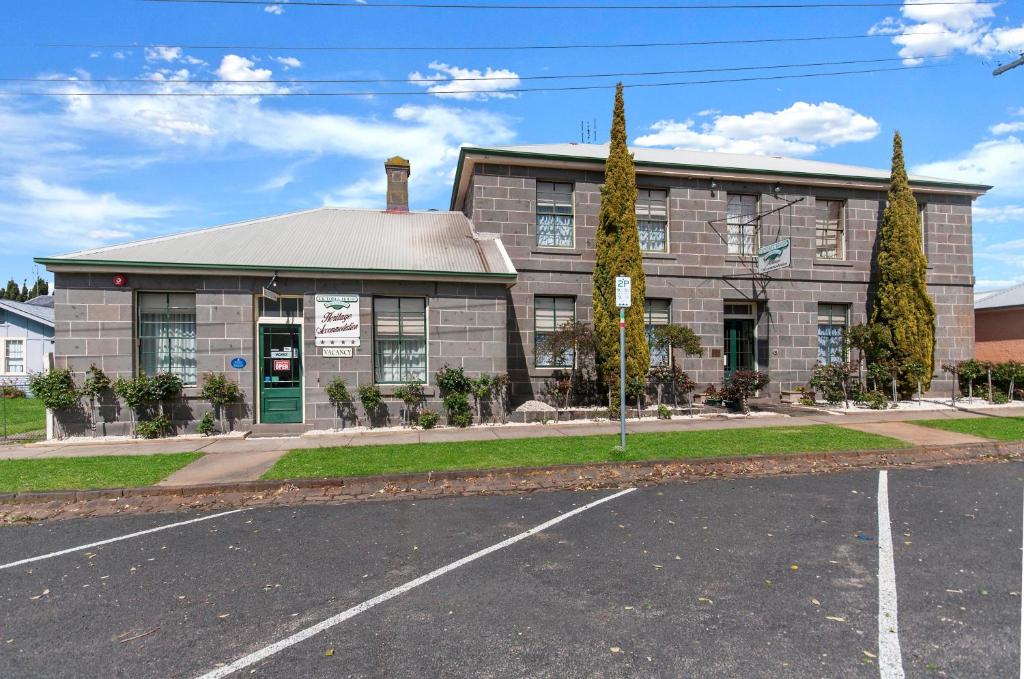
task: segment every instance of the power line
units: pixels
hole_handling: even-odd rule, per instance
[[[929,32],[917,32],[788,37],[640,43],[592,43],[553,45],[492,45],[458,46],[445,45],[423,46],[396,45],[384,46],[349,46],[339,45],[317,46],[247,45],[177,44],[166,43],[150,44],[126,43],[122,44],[102,43],[58,43],[0,44],[0,49],[166,49],[179,48],[185,50],[247,50],[270,51],[386,51],[390,52],[413,51],[506,51],[649,48],[763,44],[798,42],[893,38],[908,35],[920,36],[945,34],[941,31]]]
[[[42,96],[65,97],[74,96],[97,97],[339,97],[391,96],[508,94],[555,91],[577,91],[607,89],[614,86],[610,84],[548,87],[496,89],[486,90],[410,91],[314,92],[273,91],[225,92],[89,92],[64,91],[34,92],[0,91],[0,96]],[[741,82],[768,81],[853,75],[940,68],[942,65],[931,65],[838,71],[817,73],[685,81],[625,84],[624,87],[633,89]],[[260,82],[250,82],[255,86]]]
[[[101,79],[0,77],[0,82],[69,83],[83,84],[112,83],[138,83],[152,85],[177,84],[339,84],[404,83],[421,85],[440,84],[453,82],[506,81],[550,80],[669,75],[783,69],[893,62],[902,62],[902,57],[872,59],[829,61],[781,64],[672,70],[550,75],[455,77],[448,78],[396,79],[321,79],[257,80],[190,79],[108,78]],[[924,59],[935,59],[944,58],[953,55],[936,55],[919,58]]]
[[[532,4],[437,3],[410,2],[372,3],[338,2],[319,0],[289,0],[288,7],[318,7],[376,9],[422,9],[447,10],[458,9],[481,10],[702,10],[799,9],[901,7],[905,2],[857,2],[797,3],[721,4],[606,4]],[[280,0],[275,1],[269,0],[139,0],[143,2],[171,4],[248,5],[265,6],[282,4]],[[937,0],[925,2],[914,2],[914,6],[949,6],[964,5],[987,6],[999,4],[998,2],[975,2],[971,0]]]

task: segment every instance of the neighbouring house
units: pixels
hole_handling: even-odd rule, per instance
[[[30,373],[44,371],[48,366],[48,356],[54,351],[54,319],[53,296],[44,295],[25,302],[18,302],[0,299],[0,385],[12,385],[25,390]]]
[[[506,371],[512,378],[513,404],[539,396],[546,380],[568,366],[537,349],[539,340],[568,320],[591,321],[591,277],[606,145],[563,144],[496,148],[464,147],[460,153],[449,211],[408,211],[409,162],[397,157],[388,160],[385,210],[316,209],[40,259],[55,276],[56,365],[71,367],[79,380],[92,362],[113,377],[171,371],[186,383],[186,405],[176,417],[186,430],[209,408],[198,396],[203,372],[223,372],[242,385],[239,427],[333,427],[335,413],[323,389],[338,376],[355,386],[376,383],[387,398],[402,382],[423,382],[430,408],[441,409],[433,375],[444,365],[463,367],[469,376]],[[843,329],[868,318],[876,236],[886,198],[889,171],[804,160],[685,151],[636,149],[639,227],[647,282],[647,326],[671,322],[693,326],[707,348],[703,359],[684,358],[684,368],[704,387],[739,369],[759,369],[771,375],[770,394],[806,383],[816,363],[843,360]],[[971,203],[990,187],[913,175],[910,182],[919,199],[930,289],[938,310],[936,363],[969,358],[974,352]],[[110,433],[128,428],[123,414],[111,414]],[[772,262],[770,274],[758,273],[759,249],[763,265]],[[65,423],[69,432],[86,427],[85,421]],[[391,399],[387,405],[393,418],[402,404]],[[941,374],[933,388],[947,389]]]
[[[974,306],[975,326],[975,357],[980,360],[999,362],[1011,360],[1024,361],[1024,282],[1017,285],[1001,289],[976,293]]]

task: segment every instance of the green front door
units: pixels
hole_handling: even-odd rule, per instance
[[[260,379],[260,421],[264,423],[303,423],[301,352],[301,331],[299,325],[261,325],[259,333]]]
[[[737,370],[756,370],[755,351],[754,323],[753,319],[726,319],[724,323],[725,355],[725,373],[727,377]]]

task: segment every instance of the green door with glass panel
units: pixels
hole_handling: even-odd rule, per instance
[[[755,353],[754,319],[726,319],[724,323],[724,335],[725,373],[727,377],[738,370],[756,370]]]
[[[260,383],[260,421],[264,423],[303,423],[301,348],[301,330],[299,325],[260,325],[259,330]]]

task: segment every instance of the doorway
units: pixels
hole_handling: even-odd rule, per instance
[[[260,384],[260,422],[265,423],[303,423],[303,397],[301,343],[301,327],[297,325],[259,325]]]
[[[756,346],[756,318],[753,304],[745,303],[727,303],[725,305],[724,330],[724,359],[725,377],[729,378],[736,370],[757,370],[757,365],[755,352]]]

